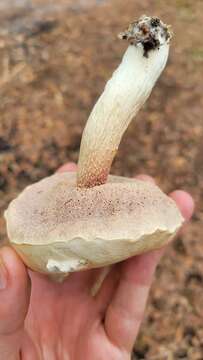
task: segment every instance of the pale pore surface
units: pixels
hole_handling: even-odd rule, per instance
[[[174,201],[162,193],[160,189],[153,184],[137,180],[111,176],[106,184],[87,189],[76,188],[76,175],[72,173],[59,173],[26,188],[10,205],[6,212],[7,228],[10,241],[25,263],[34,270],[46,273],[51,273],[55,279],[61,280],[70,272],[109,265],[150,250],[159,248],[168,242],[183,223],[183,219]]]
[[[84,238],[89,241],[94,241],[95,238],[110,240],[128,239],[132,241],[143,235],[152,233],[156,229],[173,233],[182,222],[182,218],[174,202],[164,194],[153,184],[137,180],[126,179],[110,176],[107,184],[88,189],[79,189],[75,187],[76,179],[75,174],[65,173],[54,175],[26,188],[10,205],[6,213],[9,238],[16,243],[39,244],[43,245],[55,242],[59,242],[70,241],[75,238]]]

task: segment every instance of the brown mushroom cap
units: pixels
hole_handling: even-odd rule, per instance
[[[183,219],[174,201],[167,196],[155,185],[143,181],[113,176],[109,176],[107,184],[81,189],[76,187],[76,174],[72,173],[56,174],[27,187],[9,206],[5,214],[9,239],[11,243],[27,265],[34,270],[44,273],[55,274],[61,273],[65,275],[73,271],[104,266],[118,262],[127,258],[150,250],[159,248],[168,242],[182,225]]]

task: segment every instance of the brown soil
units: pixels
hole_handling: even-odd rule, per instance
[[[144,13],[159,15],[164,21],[172,24],[175,34],[168,66],[156,87],[149,101],[126,133],[111,172],[131,177],[136,173],[147,173],[155,177],[159,185],[167,192],[177,188],[185,189],[193,195],[196,201],[196,211],[191,223],[187,225],[181,235],[168,249],[158,269],[151,293],[142,330],[134,350],[134,359],[184,359],[201,360],[203,356],[203,248],[202,234],[203,206],[203,127],[202,123],[203,89],[202,77],[203,59],[202,31],[203,11],[203,4],[202,0],[141,1],[127,0],[98,1],[97,7],[92,0],[87,7],[85,1],[56,1],[53,9],[49,0],[33,0],[32,6],[2,9],[0,16],[0,108],[1,114],[0,131],[0,206],[2,213],[12,198],[27,185],[53,172],[63,163],[69,161],[77,161],[82,130],[92,106],[101,92],[106,81],[120,60],[126,44],[116,40],[116,34],[125,28],[129,21]],[[1,216],[1,242],[6,240],[4,220]],[[23,0],[24,5],[32,2]]]

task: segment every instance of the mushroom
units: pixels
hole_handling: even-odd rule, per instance
[[[168,243],[174,236],[183,223],[183,219],[174,201],[167,196],[154,184],[138,180],[109,175],[111,165],[122,137],[131,120],[136,114],[149,96],[154,85],[165,67],[168,57],[171,34],[168,27],[162,21],[157,18],[142,16],[139,20],[131,24],[128,30],[118,36],[130,42],[121,63],[107,84],[103,93],[94,107],[87,122],[82,138],[77,173],[59,173],[44,179],[28,187],[14,200],[10,204],[5,214],[9,241],[28,267],[36,271],[48,274],[56,278],[64,278],[71,272],[107,266],[121,261],[135,255],[159,248]]]

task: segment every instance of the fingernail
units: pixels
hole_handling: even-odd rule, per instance
[[[0,290],[4,290],[6,288],[7,284],[7,274],[8,276],[7,270],[4,264],[2,257],[0,257]]]

